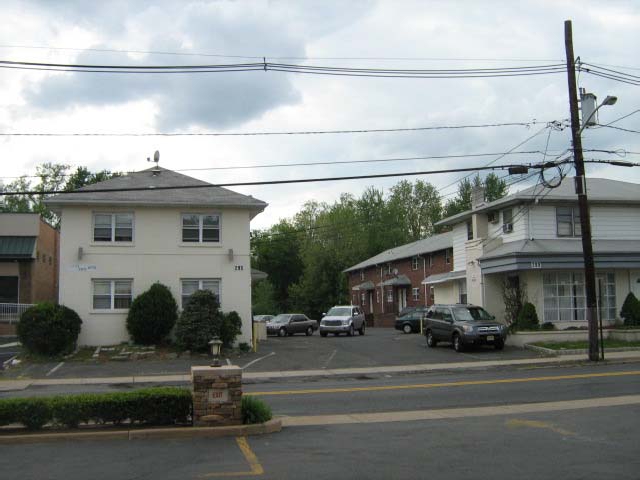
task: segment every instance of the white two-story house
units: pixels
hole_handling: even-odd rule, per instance
[[[251,220],[267,206],[265,202],[162,168],[154,168],[129,174],[49,198],[45,203],[61,216],[59,302],[75,310],[83,321],[79,341],[81,345],[110,345],[130,340],[126,328],[126,315],[133,299],[156,282],[164,283],[172,291],[180,309],[189,296],[198,289],[208,289],[218,295],[222,312],[237,311],[242,319],[242,332],[237,342],[251,342],[251,277],[249,237]]]
[[[525,290],[528,300],[535,305],[540,322],[552,322],[559,328],[586,325],[585,306],[584,269],[579,212],[573,178],[565,178],[559,187],[551,189],[539,185],[531,187],[493,202],[483,202],[483,191],[474,191],[473,209],[440,221],[439,225],[452,227],[454,271],[429,280],[435,287],[435,302],[440,303],[468,302],[481,305],[499,318],[504,317],[503,287],[505,283]],[[630,291],[640,297],[640,185],[631,183],[591,177],[587,182],[600,313],[605,325],[612,323],[618,318],[622,304]]]

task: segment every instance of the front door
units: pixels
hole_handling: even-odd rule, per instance
[[[406,307],[407,303],[407,292],[406,288],[399,288],[398,291],[398,313],[399,313]]]

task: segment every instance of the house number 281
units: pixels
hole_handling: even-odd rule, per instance
[[[235,271],[242,271],[244,269],[243,266],[244,265],[235,265],[234,268]]]

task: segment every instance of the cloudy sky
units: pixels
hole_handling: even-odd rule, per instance
[[[0,175],[5,183],[22,174],[34,174],[36,165],[46,161],[86,166],[91,170],[131,171],[149,168],[146,159],[159,149],[162,167],[176,170],[317,162],[328,162],[505,152],[539,132],[516,150],[561,152],[569,147],[569,130],[548,132],[545,122],[569,118],[566,74],[504,78],[442,79],[354,78],[268,71],[159,75],[72,73],[2,68],[0,74]],[[365,1],[104,1],[6,1],[1,2],[0,60],[111,65],[190,65],[266,61],[325,66],[370,68],[451,69],[539,65],[564,62],[564,20],[573,20],[575,54],[585,61],[640,76],[637,48],[640,43],[640,4],[635,1]],[[184,171],[191,176],[218,183],[417,171],[484,165],[498,156],[268,168]],[[294,213],[308,200],[332,202],[344,191],[359,195],[369,184],[386,189],[400,179],[386,179],[234,188],[270,203],[268,209],[254,220],[252,228],[262,228]],[[503,123],[529,123],[524,126],[381,133],[263,136],[79,136],[67,137],[12,136],[7,133],[229,133],[408,128]],[[640,108],[640,87],[581,73],[578,85],[599,96],[617,95],[618,104],[600,110],[600,124],[609,123]],[[584,132],[584,148],[627,151],[625,159],[640,162],[640,134],[600,127]],[[640,169],[593,165],[588,168],[589,175],[640,182]],[[442,189],[445,200],[456,191],[454,183],[462,174],[422,177]],[[538,162],[542,153],[505,157],[500,162]],[[614,125],[640,131],[639,112]],[[586,158],[612,158],[603,154],[585,154]]]

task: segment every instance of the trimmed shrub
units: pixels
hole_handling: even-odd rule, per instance
[[[98,424],[110,423],[118,425],[128,420],[132,423],[159,425],[183,424],[188,422],[192,414],[192,397],[189,389],[173,387],[143,389],[131,392],[98,394],[87,394],[37,398],[20,398],[0,399],[0,425],[19,423],[32,430],[40,429],[46,424],[51,422],[55,425],[76,428],[82,423],[94,422]]]
[[[222,314],[219,310],[219,303],[217,297],[211,292],[207,290],[199,290],[192,294],[182,312],[176,326],[176,343],[180,349],[201,352],[206,352],[209,348],[208,342],[220,334],[220,325],[222,322]]]
[[[623,318],[625,326],[635,326],[640,325],[640,302],[631,291],[625,299],[625,300],[621,309],[620,316]]]
[[[238,344],[238,347],[241,352],[246,353],[250,351],[251,350],[251,346],[247,343],[246,342],[242,342]]]
[[[222,319],[219,329],[215,329],[218,337],[219,337],[225,347],[231,347],[233,344],[237,336],[241,333],[242,323],[241,319],[238,313],[234,311],[228,312],[230,313],[223,314]]]
[[[547,331],[555,330],[556,328],[554,323],[550,322],[545,322],[540,326],[541,330],[549,330]]]
[[[157,344],[168,336],[175,324],[178,316],[178,309],[177,304],[170,290],[163,284],[156,282],[147,290],[134,299],[128,313],[126,323],[127,329],[135,343],[146,345]]]
[[[82,321],[75,311],[62,305],[58,305],[48,302],[43,302],[35,305],[26,310],[21,316],[17,328],[18,337],[23,346],[31,353],[49,356],[54,356],[71,352],[74,348],[81,328]]]
[[[523,306],[516,319],[515,325],[514,326],[516,330],[526,330],[537,329],[539,325],[539,321],[536,310],[534,305],[529,302],[525,302]]]
[[[16,423],[22,423],[28,430],[39,430],[46,424],[52,421],[52,411],[49,400],[45,398],[27,398],[17,403],[17,409],[15,419]]]
[[[241,402],[241,407],[243,424],[248,424],[263,423],[272,419],[272,412],[269,406],[262,400],[256,397],[248,395],[243,395]]]

